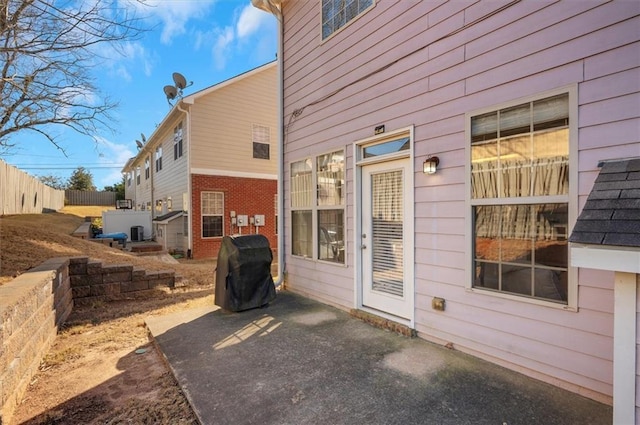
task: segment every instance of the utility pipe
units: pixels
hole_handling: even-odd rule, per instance
[[[284,130],[283,126],[284,120],[283,106],[284,108],[283,93],[283,35],[284,27],[282,9],[282,0],[251,0],[253,6],[268,13],[272,14],[278,19],[278,43],[277,58],[278,80],[278,126],[277,130],[278,150],[277,203],[278,220],[277,227],[278,280],[275,283],[276,287],[282,286],[284,282],[285,268],[284,234]]]

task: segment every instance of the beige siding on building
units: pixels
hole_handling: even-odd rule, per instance
[[[213,91],[209,94],[196,99],[195,104],[191,107],[192,139],[191,153],[192,157],[191,166],[197,169],[224,170],[236,172],[277,175],[277,66],[271,66],[260,72],[242,76],[236,81]],[[270,160],[253,159],[252,129],[253,124],[270,127]]]
[[[172,206],[171,211],[182,210],[182,194],[188,191],[188,156],[187,121],[184,114],[180,113],[173,119],[168,121],[163,127],[156,140],[160,140],[163,152],[162,159],[162,169],[156,172],[155,165],[155,146],[152,150],[152,167],[154,192],[153,195],[154,203],[160,200],[162,201],[162,208],[159,212],[154,208],[154,216],[165,214],[170,211],[167,208],[167,199],[171,198]],[[174,160],[174,129],[181,121],[183,125],[183,156]]]

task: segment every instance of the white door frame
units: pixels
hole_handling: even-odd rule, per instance
[[[415,191],[414,180],[414,127],[410,126],[354,142],[353,146],[354,172],[354,213],[353,217],[354,223],[353,243],[354,249],[354,307],[374,314],[379,316],[414,328],[415,320],[415,261],[414,257],[415,249],[415,208],[414,195]],[[409,188],[409,199],[406,199],[408,221],[407,225],[409,230],[406,234],[405,242],[407,247],[404,253],[405,261],[412,266],[407,267],[407,275],[404,277],[407,293],[411,295],[410,311],[408,313],[408,320],[377,310],[368,309],[363,304],[362,280],[363,276],[362,269],[363,262],[361,245],[362,225],[361,221],[362,209],[362,167],[371,164],[390,161],[403,158],[408,158],[410,165],[410,171],[406,177],[405,183]],[[361,151],[364,146],[375,144],[408,136],[410,141],[410,149],[372,158],[362,158]]]

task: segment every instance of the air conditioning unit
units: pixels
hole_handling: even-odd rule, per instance
[[[131,241],[136,242],[141,242],[145,239],[143,239],[144,233],[144,227],[142,226],[132,226],[131,229]]]

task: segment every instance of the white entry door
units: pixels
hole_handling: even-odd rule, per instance
[[[413,243],[409,233],[413,231],[413,215],[411,202],[411,186],[409,177],[411,172],[410,159],[401,159],[392,161],[362,166],[362,201],[361,226],[362,232],[360,246],[362,253],[362,302],[364,306],[402,318],[411,319],[413,306]]]

